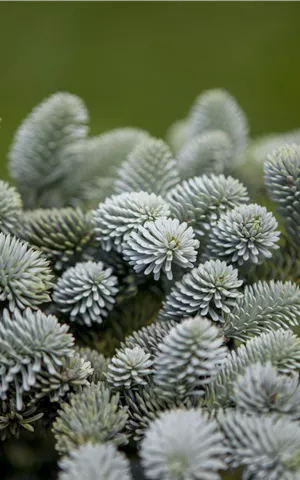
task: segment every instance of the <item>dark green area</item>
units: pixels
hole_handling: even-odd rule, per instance
[[[118,126],[130,125],[142,127],[161,137],[170,123],[186,114],[195,96],[205,89],[215,87],[225,87],[235,95],[247,113],[253,133],[288,130],[300,126],[300,64],[298,60],[300,40],[300,4],[296,2],[256,2],[252,3],[202,2],[40,2],[0,3],[0,115],[2,122],[0,133],[0,170],[2,174],[6,171],[6,155],[13,133],[21,120],[33,106],[55,91],[66,90],[80,95],[86,102],[91,114],[92,134]]]

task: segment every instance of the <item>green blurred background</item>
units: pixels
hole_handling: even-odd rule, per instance
[[[97,133],[118,126],[139,126],[158,136],[163,136],[169,124],[185,115],[195,97],[204,89],[215,87],[225,87],[235,95],[247,113],[253,134],[291,129],[300,126],[300,65],[299,58],[300,36],[300,2],[256,2],[252,3],[202,2],[40,2],[0,3],[0,115],[2,122],[0,133],[0,173],[6,176],[6,154],[13,134],[19,123],[32,107],[54,91],[67,90],[84,98],[90,112],[92,133]]]

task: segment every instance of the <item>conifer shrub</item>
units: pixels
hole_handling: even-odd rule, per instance
[[[83,100],[69,93],[55,93],[32,110],[16,131],[8,156],[11,183],[0,179],[0,428],[5,463],[25,471],[28,467],[21,452],[32,452],[31,468],[38,474],[44,458],[49,478],[61,480],[218,480],[224,478],[251,480],[300,480],[300,332],[300,137],[291,133],[252,139],[246,115],[235,99],[225,90],[209,90],[198,97],[186,118],[171,125],[164,139],[155,138],[149,133],[134,127],[117,129],[92,137],[88,134],[89,116]],[[243,175],[253,166],[253,177]],[[257,164],[264,175],[256,178]]]

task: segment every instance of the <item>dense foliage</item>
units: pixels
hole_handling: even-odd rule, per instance
[[[300,480],[300,338],[296,335],[300,314],[300,236],[300,148],[295,135],[281,135],[257,139],[251,139],[246,115],[227,91],[213,90],[201,94],[192,107],[188,117],[168,129],[167,140],[157,139],[137,128],[121,128],[93,137],[88,136],[89,115],[82,100],[68,93],[56,93],[36,107],[18,128],[9,153],[9,170],[16,187],[0,180],[0,427],[3,444],[30,445],[31,439],[47,436],[48,441],[38,446],[36,458],[54,445],[60,456],[57,473],[59,480],[108,480],[142,478],[157,480],[219,480],[228,469],[234,478],[249,480]],[[7,462],[14,462],[10,448],[6,449]]]

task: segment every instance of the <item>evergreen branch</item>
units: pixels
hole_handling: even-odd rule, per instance
[[[181,223],[176,219],[161,217],[155,221],[139,227],[137,231],[132,231],[127,238],[123,248],[124,257],[137,273],[144,272],[145,275],[154,274],[154,279],[159,280],[161,273],[164,272],[168,279],[172,281],[173,275],[172,269],[177,266],[183,269],[191,268],[195,262],[199,245],[192,228],[185,223]]]
[[[168,319],[172,318],[178,321],[185,317],[193,315],[207,316],[213,320],[224,322],[224,314],[228,314],[242,294],[238,292],[238,288],[242,285],[243,281],[238,279],[238,271],[231,266],[219,260],[212,260],[199,265],[183,276],[175,285],[167,296],[164,302],[159,315],[160,320]]]
[[[218,329],[207,319],[199,317],[191,319],[186,319],[180,324],[172,328],[158,348],[158,353],[154,365],[154,381],[161,391],[163,396],[174,395],[175,391],[177,397],[183,398],[193,394],[200,395],[203,393],[203,387],[211,382],[217,374],[225,360],[227,353],[227,349],[223,345],[223,340]]]
[[[257,364],[249,366],[242,375],[237,377],[234,388],[234,400],[238,409],[247,413],[255,415],[264,414],[273,414],[277,416],[287,416],[288,418],[296,420],[300,418],[300,395],[299,376],[296,372],[291,376],[279,374],[269,361],[265,365]]]
[[[66,270],[58,280],[54,288],[53,296],[53,300],[59,311],[69,314],[70,321],[82,323],[89,327],[95,322],[102,323],[104,319],[113,308],[118,290],[117,283],[118,281],[116,276],[112,275],[112,268],[104,268],[103,262],[89,262],[80,262]]]
[[[265,416],[250,416],[239,412],[229,411],[224,414],[219,416],[219,424],[226,438],[230,454],[230,462],[232,467],[243,466],[243,479],[248,480],[254,478],[260,480],[273,480],[277,479],[296,480],[300,474],[300,427],[296,422]]]
[[[233,150],[230,138],[228,136],[224,131],[218,130],[208,130],[193,137],[184,143],[177,156],[177,160],[181,178],[186,179],[199,175],[206,174],[221,174],[228,169],[233,155]]]
[[[90,216],[78,208],[76,209],[70,207],[59,209],[39,209],[25,212],[22,222],[22,236],[35,248],[42,251],[46,257],[50,260],[55,270],[60,271],[64,269],[69,265],[74,264],[88,247],[92,240],[93,235]]]
[[[126,161],[123,163],[118,172],[118,177],[115,183],[115,193],[120,194],[124,192],[138,192],[143,191],[160,195],[164,197],[171,188],[179,182],[179,175],[176,162],[172,157],[171,151],[164,141],[152,138],[146,138],[144,141],[140,142],[128,156]]]
[[[22,192],[26,192],[22,199],[28,204],[38,200],[43,191],[60,182],[63,169],[63,150],[70,144],[86,138],[88,129],[86,125],[88,121],[88,113],[81,99],[69,93],[56,93],[45,100],[35,108],[22,123],[16,133],[10,150],[9,159],[10,174],[17,182]]]
[[[129,462],[124,453],[119,452],[113,443],[106,443],[98,445],[94,445],[91,443],[87,443],[86,445],[82,445],[77,449],[70,452],[68,457],[64,457],[60,462],[59,465],[62,470],[59,475],[58,480],[128,480],[132,480]]]
[[[137,346],[131,349],[126,348],[118,350],[111,360],[108,366],[107,381],[110,386],[120,390],[132,388],[137,385],[145,385],[147,382],[147,377],[153,373],[152,368],[153,361],[150,358],[150,354],[145,352],[141,347]]]
[[[55,374],[58,368],[63,365],[64,358],[71,356],[74,339],[68,332],[68,326],[59,324],[54,316],[47,316],[40,311],[35,312],[27,308],[22,314],[17,309],[11,317],[7,310],[4,310],[3,317],[0,327],[0,359],[1,363],[0,382],[0,395],[1,399],[5,400],[7,396],[7,392],[9,388],[14,388],[16,397],[16,405],[18,410],[22,410],[22,398],[23,392],[27,392],[36,385],[37,375],[43,370],[50,376]]]
[[[237,206],[226,213],[222,214],[215,227],[213,227],[207,243],[207,254],[215,258],[220,258],[230,263],[241,265],[254,263],[255,264],[260,263],[265,258],[270,258],[272,255],[271,250],[279,248],[276,244],[279,239],[279,231],[276,231],[278,224],[271,212],[267,212],[266,208],[255,204]]]
[[[106,199],[104,203],[100,203],[98,208],[94,214],[94,221],[96,237],[100,242],[103,249],[109,251],[114,247],[120,251],[122,242],[126,239],[132,231],[137,229],[139,225],[145,226],[160,217],[169,215],[169,208],[166,202],[159,196],[145,192],[134,192],[130,193],[124,193],[120,195],[115,195]]]
[[[288,233],[296,244],[300,243],[299,239],[300,233],[300,206],[299,202],[300,194],[300,146],[293,144],[279,147],[272,152],[265,163],[265,182],[271,199],[277,203]]]
[[[289,281],[299,282],[300,274],[300,250],[297,246],[287,243],[283,246],[282,246],[272,254],[272,258],[266,260],[262,263],[258,265],[254,265],[247,274],[247,282],[252,283],[262,280],[268,281],[272,280],[277,281],[279,280],[284,282]]]
[[[189,117],[189,128],[190,138],[206,131],[215,130],[220,130],[226,132],[232,143],[235,156],[241,154],[247,143],[248,131],[248,124],[244,113],[236,101],[227,91],[215,89],[206,91],[197,98],[191,110]]]
[[[124,403],[128,408],[129,419],[126,425],[126,430],[133,435],[133,439],[137,442],[141,441],[146,433],[150,423],[154,420],[160,417],[163,412],[176,408],[191,408],[195,402],[193,402],[193,398],[183,399],[177,396],[166,396],[162,397],[161,392],[152,382],[148,382],[147,384],[133,388],[135,389],[124,390],[123,395],[124,399]]]
[[[94,444],[108,442],[112,441],[118,445],[127,444],[127,437],[123,432],[127,419],[126,409],[119,406],[119,395],[113,395],[101,382],[83,388],[81,392],[75,393],[70,395],[68,403],[63,403],[55,421],[52,430],[56,439],[56,447],[57,451],[64,454],[90,442]]]
[[[49,290],[53,286],[52,282],[53,276],[48,263],[43,257],[40,251],[34,251],[27,242],[23,242],[13,236],[0,233],[0,302],[8,302],[9,309],[13,312],[16,308],[23,309],[27,307],[35,308],[42,303],[50,302]]]
[[[76,350],[82,359],[83,359],[90,363],[93,371],[87,378],[90,383],[106,382],[106,377],[108,366],[110,359],[107,358],[102,354],[96,350],[92,349],[88,347],[76,347]]]
[[[15,187],[9,185],[7,182],[0,180],[0,232],[5,234],[9,234],[16,235],[18,231],[22,210],[22,202],[21,197]]]
[[[167,200],[170,205],[171,211],[180,221],[189,223],[193,228],[198,238],[206,235],[217,222],[221,214],[235,207],[248,202],[249,198],[246,188],[238,180],[222,175],[203,175],[203,176],[192,178],[179,184],[168,193]]]
[[[139,330],[135,331],[132,335],[126,337],[124,341],[121,345],[122,348],[133,348],[138,347],[142,348],[145,352],[150,354],[153,359],[158,353],[158,345],[163,342],[163,341],[166,336],[175,325],[176,327],[176,322],[172,320],[168,320],[163,322],[155,322],[148,326],[144,327]]]
[[[71,204],[90,203],[97,204],[105,199],[105,197],[112,194],[114,181],[117,174],[117,170],[128,155],[135,147],[138,144],[148,136],[147,132],[140,129],[127,127],[123,128],[115,129],[70,145],[64,151],[64,163],[69,174],[65,176],[61,189],[65,198]]]
[[[290,373],[300,368],[300,339],[289,330],[278,330],[265,333],[248,341],[245,345],[241,345],[236,352],[232,350],[220,371],[207,388],[206,397],[209,404],[213,404],[217,406],[227,407],[234,404],[234,385],[238,376],[244,374],[247,367],[259,363],[263,364],[269,362],[277,369],[279,373]]]
[[[198,410],[187,410],[176,409],[162,414],[162,416],[151,423],[141,444],[141,460],[147,476],[155,480],[221,480],[218,470],[225,469],[226,465],[223,459],[226,449],[223,445],[224,438],[215,420],[210,420],[205,413]]]
[[[287,329],[293,326],[297,326],[300,318],[300,289],[297,285],[290,282],[285,283],[272,281],[268,282],[259,281],[251,286],[247,285],[245,288],[243,297],[237,299],[235,306],[227,317],[224,327],[224,335],[228,338],[233,338],[244,341],[250,337],[272,329],[283,328]]]
[[[93,369],[91,366],[90,362],[82,358],[77,353],[70,358],[63,359],[61,367],[60,365],[50,377],[48,372],[43,370],[39,373],[36,379],[35,390],[35,399],[38,400],[44,397],[48,397],[51,402],[59,402],[71,391],[76,391],[80,387],[88,384],[88,378],[93,375]]]

